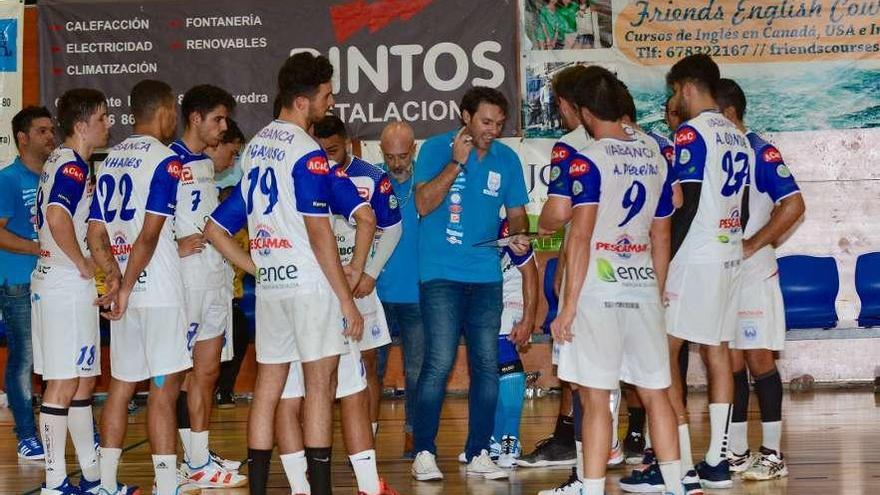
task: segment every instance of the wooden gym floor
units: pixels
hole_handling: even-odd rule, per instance
[[[866,388],[843,390],[820,390],[805,394],[786,395],[784,406],[784,448],[791,475],[787,480],[762,483],[747,483],[736,481],[733,489],[706,492],[731,495],[748,494],[880,494],[880,398]],[[424,495],[458,494],[491,495],[535,494],[539,490],[555,486],[568,477],[568,469],[516,469],[508,482],[468,479],[455,459],[464,442],[467,428],[467,403],[464,397],[451,397],[446,400],[438,443],[441,467],[446,477],[442,483],[419,483],[410,479],[410,461],[402,460],[403,400],[384,400],[382,407],[378,446],[380,474],[401,494]],[[18,460],[10,410],[2,409],[0,417],[0,494],[36,494],[43,477],[43,464],[39,462]],[[145,434],[145,415],[143,408],[131,417],[119,476],[120,480],[149,490],[152,478],[152,466]],[[235,409],[215,410],[211,436],[211,447],[226,457],[240,459],[246,456],[245,428],[248,409],[247,401],[240,400]],[[522,440],[526,451],[552,430],[558,405],[557,395],[526,401],[523,413]],[[689,405],[695,460],[700,460],[708,442],[708,416],[705,393],[692,393]],[[357,488],[344,454],[337,417],[334,459],[335,494],[355,494]],[[276,458],[272,465],[269,493],[290,494],[280,463]],[[750,404],[750,444],[755,448],[758,444],[761,429],[754,395]],[[608,471],[607,494],[620,494],[616,481],[624,472],[623,467]],[[213,495],[245,495],[247,488],[231,490],[210,490]],[[68,444],[67,459],[75,460],[72,445]],[[78,467],[70,463],[67,468],[73,473]]]

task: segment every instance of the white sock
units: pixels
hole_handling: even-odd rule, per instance
[[[191,461],[191,428],[179,428],[178,431],[181,441],[185,461]]]
[[[175,495],[178,487],[177,480],[177,455],[152,455],[152,458],[154,467],[157,495]]]
[[[576,470],[578,478],[582,480],[584,479],[584,467],[583,444],[581,441],[576,441]]]
[[[376,451],[371,449],[349,456],[357,482],[359,491],[369,495],[379,495],[380,488],[379,483],[379,478],[376,465]]]
[[[279,455],[286,475],[293,494],[311,495],[310,485],[307,476],[307,462],[304,451],[300,451],[295,453]]]
[[[189,438],[190,445],[189,456],[188,455],[190,467],[199,468],[205,466],[209,460],[209,450],[208,446],[209,440],[209,430],[199,432],[191,431]]]
[[[82,476],[89,481],[95,481],[100,479],[100,468],[96,449],[94,445],[94,425],[92,405],[78,407],[70,407],[68,415],[68,428],[78,459],[82,472]]]
[[[611,448],[613,449],[619,447],[619,412],[621,392],[619,388],[610,392],[610,406],[612,418],[612,427]]]
[[[118,466],[122,451],[120,448],[114,448],[100,447],[99,451],[100,461],[101,487],[106,491],[110,493],[115,493],[117,489],[117,474]]]
[[[705,459],[710,466],[716,466],[727,457],[728,431],[728,424],[730,417],[731,405],[727,403],[709,404],[711,434],[709,447]]]
[[[646,445],[645,449],[652,448],[651,438],[650,433],[649,423],[646,421],[644,432],[644,434]]]
[[[779,455],[781,452],[781,444],[782,424],[781,420],[776,422],[762,422],[762,445],[768,449],[775,450]]]
[[[682,469],[680,460],[672,460],[674,461],[659,462],[659,466],[664,482],[665,488],[664,493],[675,495],[684,495],[681,481],[682,477]]]
[[[729,433],[730,451],[740,455],[744,454],[748,449],[747,429],[748,423],[744,421],[745,422],[731,422],[729,426]]]
[[[68,419],[68,409],[59,405],[43,403],[39,417],[39,426],[45,451],[46,488],[57,488],[63,483],[67,476],[66,470],[65,453]],[[42,410],[49,410],[53,412],[46,412]]]
[[[691,444],[688,424],[682,424],[678,426],[680,452],[681,464],[681,470],[686,473],[689,471],[694,470],[694,464],[692,458]]]
[[[372,433],[374,438],[376,437],[378,432],[379,424],[378,422],[373,422],[371,423],[372,429]]]
[[[605,478],[598,479],[582,479],[583,485],[582,495],[604,495]]]

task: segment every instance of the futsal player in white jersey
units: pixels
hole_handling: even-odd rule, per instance
[[[332,66],[327,58],[300,52],[288,58],[277,76],[282,109],[278,118],[257,133],[242,154],[243,178],[235,192],[214,212],[206,230],[206,236],[227,258],[243,268],[257,271],[257,314],[256,347],[258,373],[248,427],[250,493],[265,493],[274,436],[275,411],[292,361],[302,361],[305,387],[303,436],[310,483],[313,494],[330,493],[330,460],[332,440],[332,407],[336,388],[338,356],[344,352],[346,337],[359,341],[363,330],[363,319],[355,304],[340,261],[329,216],[330,186],[330,167],[325,154],[306,130],[324,115],[333,102],[331,89]],[[245,216],[249,233],[252,264],[229,247],[230,236],[244,225]]]
[[[785,314],[774,247],[804,214],[805,205],[797,183],[778,149],[756,133],[745,128],[746,97],[739,85],[731,79],[721,79],[715,98],[725,116],[747,135],[755,154],[755,161],[750,164],[749,182],[743,208],[743,271],[735,339],[730,343],[734,383],[734,398],[730,434],[729,458],[732,471],[742,472],[742,479],[760,481],[786,477],[788,472],[781,449],[783,387],[774,359],[774,351],[783,351],[785,339]],[[762,442],[759,450],[753,457],[747,445],[747,415],[749,396],[749,374],[752,378],[761,413]]]
[[[683,465],[689,476],[698,475],[704,488],[728,488],[732,485],[726,453],[729,415],[733,396],[733,384],[728,343],[735,338],[742,252],[742,196],[754,154],[745,135],[720,113],[714,98],[720,78],[718,67],[710,57],[702,54],[687,57],[676,63],[667,74],[667,84],[673,92],[671,103],[685,120],[675,133],[675,168],[683,190],[684,201],[673,217],[673,256],[666,288],[668,306],[666,317],[671,359],[677,359],[683,341],[698,343],[707,362],[709,389],[710,441],[705,460],[697,465],[695,473],[690,473],[692,463],[686,410],[679,385],[680,379],[677,367],[673,368],[673,383],[670,392],[678,416]]]
[[[187,342],[193,357],[193,371],[188,374],[177,402],[177,421],[185,458],[181,468],[191,482],[203,488],[230,488],[246,485],[247,478],[237,473],[238,463],[225,467],[223,459],[211,455],[209,448],[209,423],[214,389],[219,375],[222,350],[232,347],[230,268],[221,254],[203,240],[204,226],[208,217],[218,205],[218,191],[214,183],[214,163],[204,152],[206,148],[218,145],[227,127],[227,118],[236,105],[233,97],[223,89],[210,85],[200,85],[187,90],[181,102],[181,115],[185,124],[183,136],[169,146],[178,155],[182,166],[175,213],[175,228],[185,292],[188,321]],[[233,356],[227,351],[227,360]]]
[[[39,420],[45,451],[46,480],[42,488],[42,495],[63,495],[94,492],[100,484],[100,473],[94,439],[92,396],[97,376],[101,373],[99,325],[94,302],[97,297],[94,280],[95,266],[85,242],[89,210],[93,189],[88,161],[94,149],[106,146],[109,134],[106,100],[102,92],[92,89],[71,89],[58,99],[58,124],[64,138],[63,144],[52,152],[44,166],[37,194],[37,225],[41,256],[31,277],[32,321],[34,369],[46,381]],[[65,449],[68,429],[83,473],[78,488],[67,479]],[[118,271],[112,274],[118,280]]]
[[[663,325],[663,308],[661,298],[669,260],[670,217],[674,209],[671,202],[671,183],[666,164],[656,147],[634,138],[622,124],[621,85],[614,75],[602,67],[592,66],[576,87],[576,101],[583,124],[595,141],[575,155],[566,170],[561,170],[550,190],[568,192],[550,197],[558,209],[571,209],[571,226],[568,236],[566,271],[561,309],[550,329],[560,343],[559,378],[576,383],[584,409],[584,478],[560,493],[603,494],[612,423],[608,407],[610,391],[617,389],[620,380],[636,386],[649,412],[660,466],[668,493],[683,494],[674,413],[664,390],[671,384]]]
[[[401,216],[390,180],[383,170],[350,153],[351,142],[344,124],[338,116],[328,115],[316,123],[313,130],[314,135],[331,160],[337,163],[355,185],[362,198],[370,204],[375,214],[378,228],[374,245],[363,272],[352,271],[353,265],[349,263],[355,240],[355,230],[346,215],[334,214],[334,228],[339,246],[341,260],[347,271],[358,306],[365,320],[365,330],[363,338],[357,343],[367,372],[370,419],[374,437],[378,430],[378,419],[381,390],[380,375],[377,366],[378,350],[392,342],[384,311],[375,289],[376,279],[393,252],[402,234]]]
[[[122,279],[117,289],[112,277],[107,280],[108,298],[112,304],[107,316],[111,321],[111,383],[101,419],[101,489],[109,493],[125,492],[126,487],[117,485],[116,475],[127,424],[128,406],[138,382],[151,378],[147,409],[147,432],[151,448],[156,481],[154,491],[160,495],[199,491],[196,487],[178,479],[175,434],[175,402],[186,370],[193,364],[187,346],[187,322],[179,258],[172,227],[181,168],[179,157],[165,145],[173,139],[177,123],[176,102],[170,86],[161,81],[145,80],[135,85],[130,96],[131,110],[135,119],[134,134],[112,148],[99,170],[89,218],[88,238],[90,250],[104,273],[111,274],[121,271]]]

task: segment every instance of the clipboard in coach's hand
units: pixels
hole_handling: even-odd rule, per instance
[[[513,239],[524,235],[530,241],[544,236],[536,232],[524,232],[513,234],[495,239],[491,239],[473,244],[474,247],[491,247],[500,248],[507,247]]]

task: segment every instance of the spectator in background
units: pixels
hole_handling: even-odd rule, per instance
[[[502,278],[496,250],[473,246],[478,242],[497,238],[500,207],[505,208],[512,233],[524,232],[529,226],[524,206],[529,201],[519,158],[513,150],[496,140],[501,134],[508,112],[507,100],[498,90],[475,86],[466,92],[460,104],[463,127],[428,139],[421,147],[415,178],[415,198],[417,210],[422,217],[419,226],[419,254],[420,300],[425,324],[426,352],[419,380],[414,428],[414,449],[417,453],[412,468],[412,476],[419,481],[438,480],[443,477],[435,461],[437,435],[447,379],[454,362],[462,329],[467,344],[470,379],[469,410],[469,433],[465,451],[468,475],[492,479],[506,478],[508,474],[495,465],[488,453],[498,390],[497,334],[501,324],[502,302]],[[516,255],[523,255],[530,246],[523,235],[511,245]]]
[[[32,385],[33,363],[31,324],[30,278],[40,253],[36,227],[37,204],[49,198],[37,198],[38,181],[45,162],[55,146],[54,124],[50,112],[44,107],[29,106],[17,113],[12,120],[12,129],[18,152],[16,159],[0,171],[0,309],[6,327],[7,357],[5,380],[9,404],[13,414],[18,442],[18,456],[25,459],[44,459],[44,450],[36,431],[32,402]]]
[[[243,297],[243,281],[244,271],[234,266],[234,277],[232,282],[233,298],[232,324],[233,328],[233,359],[222,363],[218,380],[215,400],[218,408],[231,408],[235,406],[234,387],[249,341],[249,335],[246,318],[241,308],[241,301]],[[229,172],[237,169],[240,175],[236,160],[245,141],[244,135],[234,120],[230,118],[227,121],[227,129],[223,134],[220,143],[215,147],[207,147],[204,152],[210,157],[214,164],[215,178],[230,176]],[[239,242],[243,249],[248,250],[248,235],[247,228],[242,228],[234,237]],[[221,203],[231,193],[232,189],[231,185],[221,189],[220,198]]]
[[[413,177],[415,150],[415,141],[412,128],[406,122],[391,122],[383,129],[380,139],[380,146],[384,160],[383,168],[388,172],[393,190],[398,201],[403,223],[402,235],[396,247],[377,280],[377,289],[392,335],[397,334],[401,337],[406,389],[404,458],[413,458],[413,420],[417,387],[425,350],[424,332],[419,302],[418,241],[418,214],[416,210]],[[379,363],[380,373],[384,370],[387,357],[387,346],[384,352],[380,352]]]

